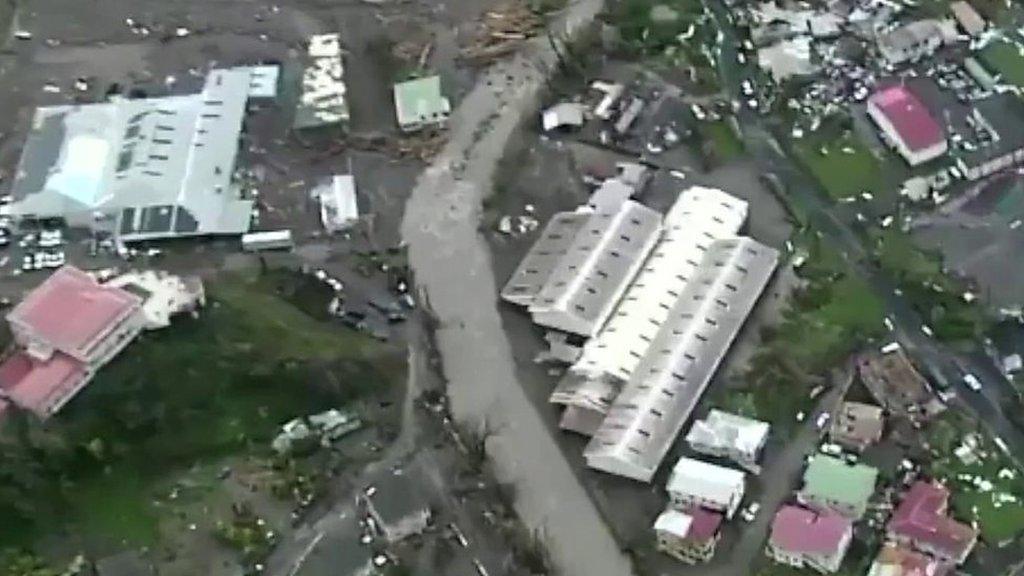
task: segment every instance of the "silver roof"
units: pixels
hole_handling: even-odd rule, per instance
[[[588,466],[614,474],[649,482],[703,393],[742,325],[770,278],[778,259],[777,251],[748,238],[717,240],[709,249],[698,272],[687,285],[685,290],[584,452]]]
[[[718,189],[695,186],[684,191],[677,199],[666,216],[662,235],[606,323],[596,337],[586,343],[581,357],[571,370],[591,374],[610,374],[626,382],[638,364],[669,315],[671,309],[682,296],[687,285],[698,271],[705,254],[714,241],[734,237],[745,221],[749,209],[746,202]]]
[[[888,59],[901,57],[903,53],[916,47],[933,37],[938,37],[942,35],[941,25],[935,20],[928,19],[911,22],[881,36],[877,39],[878,47]]]
[[[545,284],[529,307],[534,322],[540,325],[584,336],[591,336],[601,327],[660,235],[662,217],[660,213],[633,201],[626,201],[615,210],[600,210],[591,214],[584,227],[576,235],[565,256],[561,258]]]
[[[526,306],[530,305],[571,245],[577,233],[589,219],[590,214],[586,212],[561,212],[555,214],[544,228],[540,235],[501,291],[501,298],[511,303]]]
[[[122,240],[210,234],[236,234],[248,230],[252,202],[242,199],[232,180],[251,78],[249,69],[212,70],[200,94],[132,100],[118,99],[105,103],[37,108],[12,188],[16,200],[11,212],[18,217],[62,217],[73,223],[94,224],[98,218],[113,221]]]

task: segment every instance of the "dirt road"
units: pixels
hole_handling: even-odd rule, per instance
[[[445,149],[420,178],[407,205],[403,230],[420,291],[439,318],[437,341],[443,360],[453,412],[457,420],[485,422],[496,432],[487,445],[500,480],[517,486],[517,510],[527,525],[544,533],[555,565],[562,574],[586,576],[624,576],[634,573],[627,558],[622,554],[591,500],[572,472],[516,378],[515,362],[497,311],[497,295],[488,248],[479,231],[482,200],[491,193],[493,172],[521,118],[535,116],[539,91],[557,58],[546,38],[535,39],[522,54],[489,70],[456,110],[450,122],[450,139]],[[563,21],[557,25],[558,35],[571,34],[590,22],[603,3],[599,0],[581,0],[570,5]]]

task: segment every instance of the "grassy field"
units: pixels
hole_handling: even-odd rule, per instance
[[[934,476],[947,479],[953,492],[952,504],[956,517],[965,521],[977,520],[983,540],[994,546],[1005,540],[1014,538],[1024,532],[1024,479],[1021,470],[1000,451],[990,436],[965,417],[949,414],[930,425],[929,434],[930,442],[937,450],[941,456],[931,463],[930,471]],[[977,453],[980,457],[976,463],[966,464],[954,455],[953,450],[972,432],[980,442]],[[991,489],[982,489],[973,483],[973,478],[980,478],[992,483]],[[1005,500],[1006,495],[1012,496],[1016,501]]]
[[[1004,40],[996,40],[989,43],[980,54],[980,59],[992,73],[1001,75],[1003,81],[1024,88],[1024,57],[1020,53],[1015,45]]]
[[[795,293],[782,323],[765,331],[761,348],[754,357],[742,385],[728,392],[719,402],[724,408],[771,422],[777,431],[792,429],[796,413],[811,406],[808,393],[822,378],[827,371],[837,365],[866,340],[881,332],[883,311],[882,304],[863,280],[851,274],[837,254],[822,245],[813,234],[805,234],[794,242],[810,256],[799,272],[807,285]]]
[[[715,163],[725,163],[742,155],[744,151],[744,145],[730,124],[731,119],[727,118],[716,122],[702,122],[697,125],[703,139],[710,143]]]
[[[291,304],[289,299],[309,297],[282,277],[257,279],[233,278],[209,286],[210,301],[197,319],[183,318],[165,330],[144,335],[98,375],[94,382],[45,427],[29,426],[20,431],[8,430],[0,454],[20,464],[21,479],[9,470],[0,475],[0,511],[7,519],[0,528],[0,545],[28,545],[39,535],[65,529],[102,541],[152,544],[160,533],[160,511],[152,503],[155,490],[164,489],[174,473],[233,454],[263,454],[279,425],[296,416],[339,406],[388,387],[402,374],[403,360],[372,340],[313,319]]]
[[[866,191],[876,195],[882,194],[886,189],[883,176],[883,164],[851,133],[836,134],[832,131],[823,129],[791,143],[798,159],[811,173],[830,197],[837,200],[856,195]]]

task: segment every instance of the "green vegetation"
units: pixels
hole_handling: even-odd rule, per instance
[[[715,64],[708,51],[708,47],[714,45],[717,29],[705,15],[703,4],[698,0],[624,0],[613,5],[607,19],[619,27],[623,46],[629,55],[647,58],[649,63],[656,65],[660,64],[668,68],[687,71],[692,89],[704,93],[715,92],[718,88],[718,77]]]
[[[941,254],[936,251],[927,251],[917,246],[909,235],[894,229],[869,229],[875,263],[891,275],[899,284],[907,298],[932,328],[937,338],[946,341],[967,341],[978,337],[987,329],[989,321],[982,306],[964,301],[965,287],[958,281],[943,273]]]
[[[877,195],[885,191],[883,165],[850,130],[839,130],[828,127],[822,127],[817,131],[806,135],[801,139],[792,141],[792,147],[797,159],[810,171],[830,197],[837,200],[867,191]]]
[[[1021,470],[998,448],[993,440],[979,425],[962,414],[949,412],[929,425],[928,440],[937,459],[932,461],[929,472],[936,477],[946,479],[952,492],[952,506],[957,518],[967,521],[977,520],[983,540],[993,546],[1024,533],[1024,477]],[[972,450],[978,461],[966,463],[952,452],[968,438],[976,439],[978,445]],[[978,484],[988,481],[992,486]]]
[[[745,147],[731,124],[735,121],[730,116],[721,120],[713,122],[702,122],[698,124],[698,130],[703,141],[707,144],[709,156],[713,159],[713,163],[725,163],[742,155]]]
[[[59,572],[51,568],[39,557],[29,552],[13,549],[6,549],[0,552],[0,576],[58,576]]]
[[[811,389],[822,382],[822,376],[865,342],[881,332],[883,311],[882,304],[863,280],[849,273],[848,267],[838,254],[822,245],[816,234],[806,233],[795,241],[799,248],[807,252],[808,258],[799,271],[806,284],[795,291],[780,325],[764,330],[762,346],[752,360],[742,385],[721,400],[727,409],[771,422],[779,430],[792,430],[796,413],[809,407],[811,401],[808,396]]]
[[[1017,46],[1008,41],[1000,39],[991,42],[981,51],[980,58],[984,65],[994,74],[1001,75],[1003,81],[1024,88],[1024,57],[1018,50]]]
[[[312,299],[304,281],[290,275],[270,274],[255,278],[233,277],[210,286],[210,301],[197,319],[181,318],[169,329],[144,335],[106,368],[61,414],[43,426],[26,417],[6,419],[0,450],[5,465],[0,470],[0,513],[5,519],[0,530],[0,543],[30,546],[37,536],[68,528],[98,542],[152,543],[159,537],[161,508],[152,503],[157,494],[168,492],[175,473],[234,454],[263,454],[279,425],[296,416],[339,406],[388,386],[400,373],[402,361],[369,339],[316,320],[289,303],[302,300],[316,310],[327,302]]]

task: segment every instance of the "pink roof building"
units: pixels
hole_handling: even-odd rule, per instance
[[[102,344],[120,325],[138,312],[142,304],[141,298],[122,289],[101,285],[86,273],[72,266],[63,266],[27,295],[6,317],[19,343],[26,347],[31,355],[45,361],[53,351],[59,351],[85,362],[90,362],[96,354],[102,352]]]
[[[916,551],[889,542],[881,550],[871,566],[867,576],[947,576],[953,572],[954,564],[936,559]]]
[[[724,517],[721,513],[694,506],[685,510],[667,509],[657,518],[654,527],[657,538],[659,550],[685,562],[693,564],[710,561],[714,554]]]
[[[897,85],[877,91],[868,99],[867,112],[883,132],[883,136],[904,158],[912,167],[940,156],[946,152],[948,147],[943,129],[916,95],[906,85]]]
[[[837,513],[829,511],[818,512],[794,505],[786,505],[779,509],[773,520],[766,553],[777,562],[800,568],[809,567],[823,573],[832,573],[838,571],[852,540],[852,521]]]
[[[978,533],[973,527],[959,522],[948,516],[948,503],[950,492],[943,486],[935,482],[918,481],[909,489],[896,509],[888,525],[889,536],[900,543],[909,545],[922,552],[933,555],[937,558],[960,564],[969,556],[978,538]]]
[[[110,360],[138,335],[143,323],[140,297],[121,289],[101,285],[87,274],[71,266],[65,266],[57,271],[30,293],[7,315],[18,349],[0,364],[0,396],[5,404],[13,404],[45,418],[55,413],[89,382],[96,370]]]

